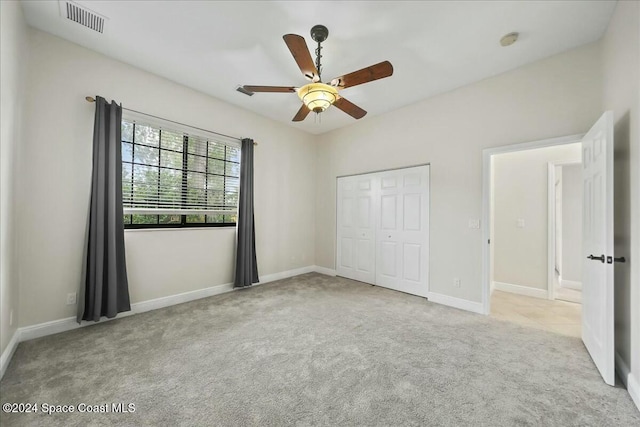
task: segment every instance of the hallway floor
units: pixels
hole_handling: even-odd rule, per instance
[[[557,300],[563,300],[563,301],[575,303],[579,305],[581,302],[582,292],[577,290],[559,286],[557,286],[555,290],[555,296]]]
[[[574,303],[557,300],[549,300],[525,296],[495,290],[491,298],[491,317],[529,327],[552,332],[562,335],[581,338],[581,305]]]

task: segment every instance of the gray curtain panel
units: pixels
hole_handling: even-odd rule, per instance
[[[109,105],[103,97],[96,97],[96,105],[93,144],[93,163],[89,219],[85,251],[84,284],[81,288],[78,300],[78,309],[77,320],[88,320],[99,321],[102,316],[110,318],[115,317],[117,313],[131,310],[130,305],[125,256],[122,196],[121,124],[122,118],[122,107],[112,101]]]
[[[241,150],[240,183],[239,205],[238,209],[237,232],[236,265],[234,287],[238,288],[251,286],[254,283],[259,282],[256,254],[255,243],[254,200],[254,170],[253,172],[254,145],[252,139],[243,139]]]

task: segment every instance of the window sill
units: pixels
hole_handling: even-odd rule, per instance
[[[161,232],[182,231],[186,231],[205,230],[209,231],[214,230],[229,230],[236,231],[236,226],[220,226],[218,227],[176,227],[154,228],[136,228],[124,229],[125,233],[134,232]]]

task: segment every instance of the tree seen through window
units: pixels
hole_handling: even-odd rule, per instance
[[[207,225],[235,225],[237,213],[210,212],[236,210],[238,202],[240,161],[240,149],[217,141],[129,121],[123,120],[122,127],[122,183],[125,228]],[[127,208],[146,209],[143,213],[127,213]],[[157,214],[148,211],[155,210]]]

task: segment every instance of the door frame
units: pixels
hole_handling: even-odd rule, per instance
[[[430,161],[425,163],[413,164],[411,165],[395,167],[375,170],[355,173],[342,175],[336,175],[336,183],[338,178],[342,178],[349,177],[364,175],[373,174],[383,172],[392,171],[424,166],[429,166],[431,165]]]
[[[486,315],[490,315],[490,261],[491,263],[489,242],[490,236],[490,207],[491,185],[490,179],[491,165],[491,158],[493,155],[556,146],[581,142],[585,134],[583,133],[529,142],[519,143],[496,147],[489,148],[482,150],[482,159],[483,163],[482,172],[482,225],[482,241],[481,239],[482,251],[482,313]]]
[[[555,199],[556,193],[555,183],[556,179],[556,175],[555,166],[580,165],[582,161],[555,161],[553,162],[548,162],[548,192],[547,196],[548,204],[548,245],[547,274],[548,300],[555,300],[555,282],[554,284],[555,272],[556,242],[556,203]]]

